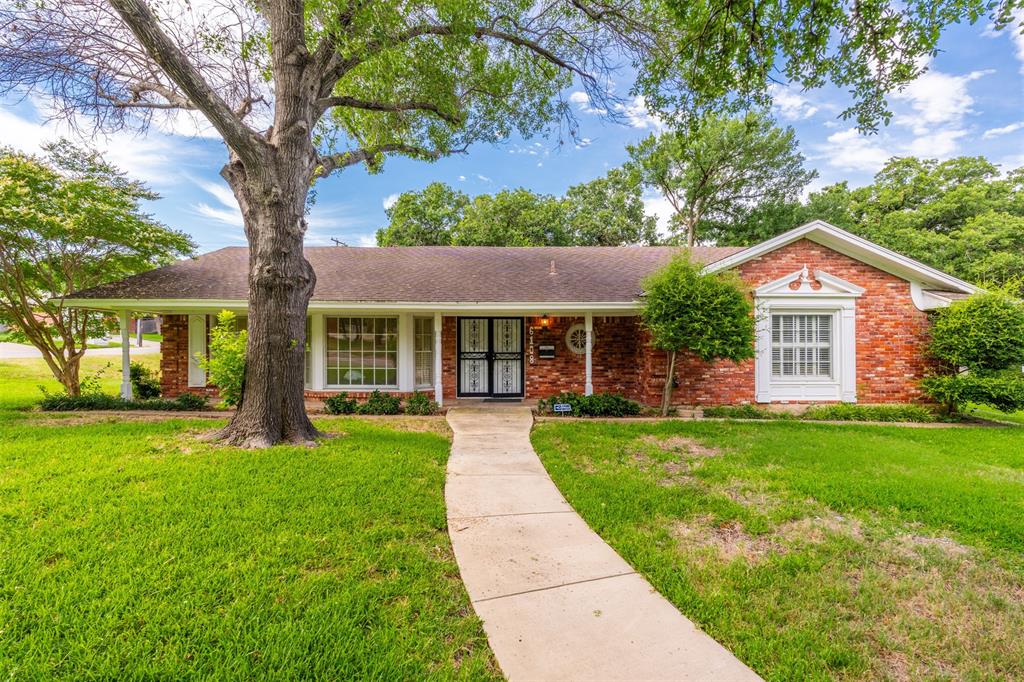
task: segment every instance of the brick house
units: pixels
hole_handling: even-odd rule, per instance
[[[673,257],[675,247],[404,247],[382,248],[312,247],[305,252],[319,278],[308,316],[306,380],[307,397],[317,400],[340,390],[360,397],[375,389],[406,394],[418,389],[442,402],[466,398],[543,398],[562,391],[619,393],[650,405],[659,404],[667,356],[651,347],[637,314],[642,300],[641,280]],[[925,372],[928,312],[975,292],[974,286],[818,220],[751,247],[696,247],[691,255],[710,271],[735,270],[750,287],[758,313],[755,359],[741,363],[704,363],[690,356],[679,363],[674,400],[680,405],[807,402],[904,402],[919,399],[918,380]],[[215,393],[196,357],[207,352],[207,333],[217,312],[235,310],[245,325],[247,290],[247,250],[227,248],[77,294],[68,304],[118,312],[124,324],[132,313],[160,314],[163,320],[162,385],[167,397],[186,392]]]

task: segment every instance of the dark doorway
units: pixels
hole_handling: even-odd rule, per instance
[[[458,349],[458,396],[465,397],[506,398],[523,397],[525,384],[523,342],[523,318],[491,317],[459,317],[457,345]]]

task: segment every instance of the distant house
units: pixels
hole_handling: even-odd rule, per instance
[[[616,392],[653,406],[659,402],[664,380],[665,354],[650,347],[639,317],[642,279],[669,261],[676,247],[403,247],[381,248],[311,247],[305,252],[317,275],[317,286],[309,306],[306,381],[307,397],[320,399],[340,390],[359,395],[376,389],[405,394],[418,389],[446,402],[458,398],[543,398],[563,391]],[[678,368],[674,401],[686,405],[793,402],[906,402],[920,397],[917,381],[927,368],[924,350],[929,325],[928,312],[976,291],[972,285],[825,223],[813,222],[749,248],[696,247],[692,255],[710,271],[735,270],[752,289],[758,311],[756,358],[739,364],[684,358]],[[214,392],[196,358],[206,353],[207,332],[217,312],[227,309],[246,315],[247,249],[227,248],[75,294],[68,304],[128,314],[154,314],[162,316],[162,378],[164,393]]]

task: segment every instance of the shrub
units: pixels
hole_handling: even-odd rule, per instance
[[[714,418],[741,419],[789,419],[794,417],[792,413],[774,411],[748,404],[743,405],[727,406],[715,406],[703,408],[702,412],[705,417]]]
[[[413,415],[431,415],[436,414],[439,409],[439,405],[426,394],[416,391],[405,401],[405,413]]]
[[[400,413],[401,409],[401,400],[397,397],[393,395],[384,393],[378,390],[374,390],[365,403],[359,404],[356,408],[356,413],[362,415],[392,415]]]
[[[936,414],[925,406],[908,404],[888,405],[861,405],[841,403],[837,404],[812,406],[801,416],[802,419],[815,420],[896,422],[932,422],[936,420]]]
[[[206,371],[210,382],[219,388],[221,397],[227,406],[236,406],[240,403],[244,386],[245,364],[245,353],[247,341],[247,331],[237,329],[236,315],[229,311],[222,311],[217,317],[217,325],[211,329],[209,343],[209,358],[200,357],[199,362]]]
[[[138,399],[144,400],[159,397],[161,392],[160,381],[157,373],[139,362],[130,362],[130,380],[132,387],[133,395]]]
[[[45,393],[39,405],[41,411],[92,411],[103,410],[120,411],[143,410],[172,411],[194,411],[207,409],[207,398],[193,394],[185,393],[173,399],[154,398],[142,400],[125,400],[118,396],[94,392],[71,396],[65,392],[59,393]]]
[[[342,392],[328,397],[324,402],[324,408],[326,413],[334,415],[345,415],[355,413],[357,406],[357,402],[353,399],[349,398],[347,392]]]
[[[947,406],[958,407],[970,402],[990,406],[1005,412],[1012,412],[1024,409],[1024,379],[1015,369],[1003,373],[982,375],[966,374],[928,377],[922,381],[922,388],[934,399]]]
[[[1024,379],[1019,370],[1024,361],[1024,304],[1002,291],[974,295],[963,301],[959,301],[936,313],[929,348],[930,354],[942,363],[946,374],[924,378],[921,385],[928,395],[943,404],[949,414],[955,413],[968,401],[1008,411],[1024,408]]]
[[[586,416],[595,417],[600,416],[615,417],[634,416],[640,414],[642,408],[640,404],[617,394],[607,393],[597,393],[587,396],[571,392],[564,392],[545,400],[538,401],[538,410],[542,412],[552,412],[554,403],[568,403],[571,407],[571,411],[568,416]]]
[[[932,332],[932,340],[929,346],[930,354],[955,370],[963,368],[973,372],[996,371],[1024,364],[1024,304],[1001,291],[989,293],[977,294],[936,312]]]

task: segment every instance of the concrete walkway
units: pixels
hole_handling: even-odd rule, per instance
[[[455,434],[448,470],[446,497],[450,533],[461,575],[503,672],[511,680],[754,680],[761,679],[724,648],[701,631],[658,593],[587,526],[559,493],[533,450],[529,438],[533,414],[525,407],[485,406],[477,408],[459,407],[448,411],[448,420]]]

